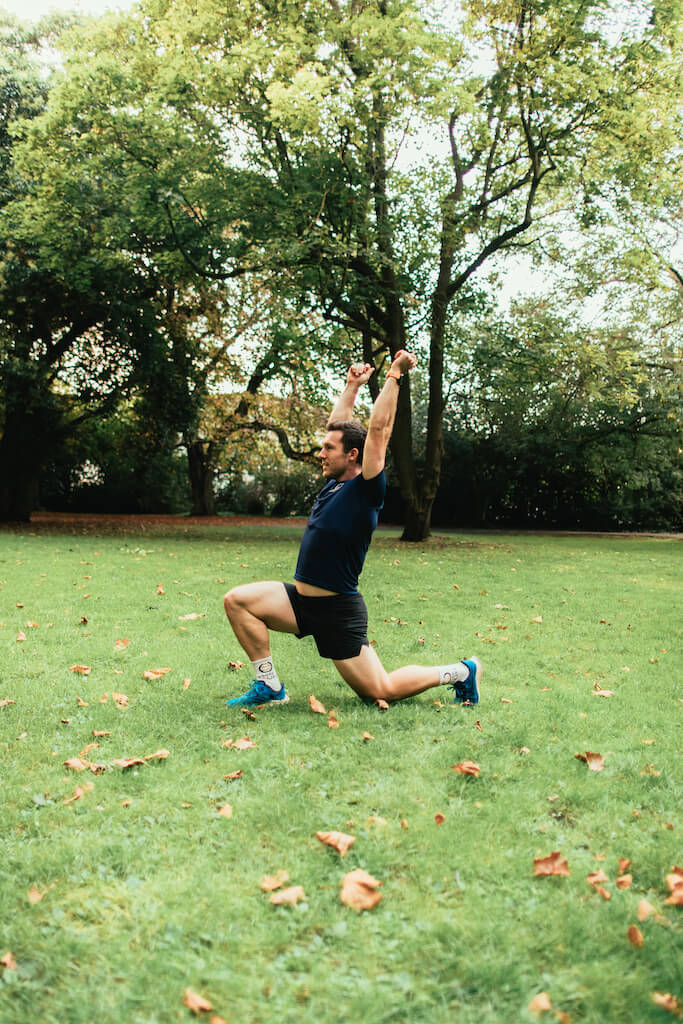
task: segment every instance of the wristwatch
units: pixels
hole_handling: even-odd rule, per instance
[[[400,371],[395,371],[391,369],[387,372],[387,377],[390,377],[394,379],[399,383],[402,375]]]

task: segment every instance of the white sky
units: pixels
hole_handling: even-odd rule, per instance
[[[101,14],[108,10],[120,10],[130,8],[135,0],[0,0],[0,8],[9,11],[24,21],[35,21],[52,10],[71,10],[84,14]]]

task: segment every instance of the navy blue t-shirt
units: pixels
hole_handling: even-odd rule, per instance
[[[367,481],[361,474],[349,480],[341,482],[333,479],[327,482],[318,495],[308,521],[301,544],[294,579],[341,594],[357,593],[358,580],[373,533],[377,525],[378,513],[384,502],[386,487],[385,474],[382,470],[377,477]]]

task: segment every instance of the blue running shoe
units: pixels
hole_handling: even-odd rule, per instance
[[[452,704],[476,705],[479,701],[479,686],[482,675],[482,665],[478,658],[474,657],[467,659],[463,659],[462,663],[468,668],[469,672],[467,679],[462,682],[455,682],[451,684],[446,684],[456,693]]]
[[[289,699],[286,694],[284,686],[278,691],[274,691],[263,682],[259,680],[254,680],[249,690],[241,696],[226,701],[227,706],[237,708],[256,708],[266,706],[280,705],[287,703]]]

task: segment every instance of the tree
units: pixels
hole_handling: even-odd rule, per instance
[[[273,294],[282,286],[303,315],[313,315],[348,333],[363,358],[377,364],[403,346],[422,350],[428,367],[428,402],[424,443],[415,443],[408,382],[402,388],[391,450],[406,506],[405,540],[425,538],[440,477],[449,347],[458,336],[458,321],[478,307],[478,281],[490,266],[501,272],[520,246],[542,243],[543,220],[557,214],[570,195],[591,198],[598,189],[613,188],[619,197],[637,185],[638,199],[649,209],[646,180],[656,180],[662,152],[675,153],[677,110],[667,101],[679,71],[675,62],[681,14],[666,0],[640,5],[578,0],[474,0],[439,11],[407,0],[351,0],[297,5],[250,0],[224,11],[204,0],[191,4],[155,0],[131,15],[101,22],[72,38],[65,81],[32,144],[49,179],[67,150],[121,181],[134,231],[145,221],[147,236],[168,253],[171,242],[195,276],[225,283],[258,274]],[[419,159],[418,146],[429,137],[431,155]],[[626,15],[614,29],[617,5]]]

